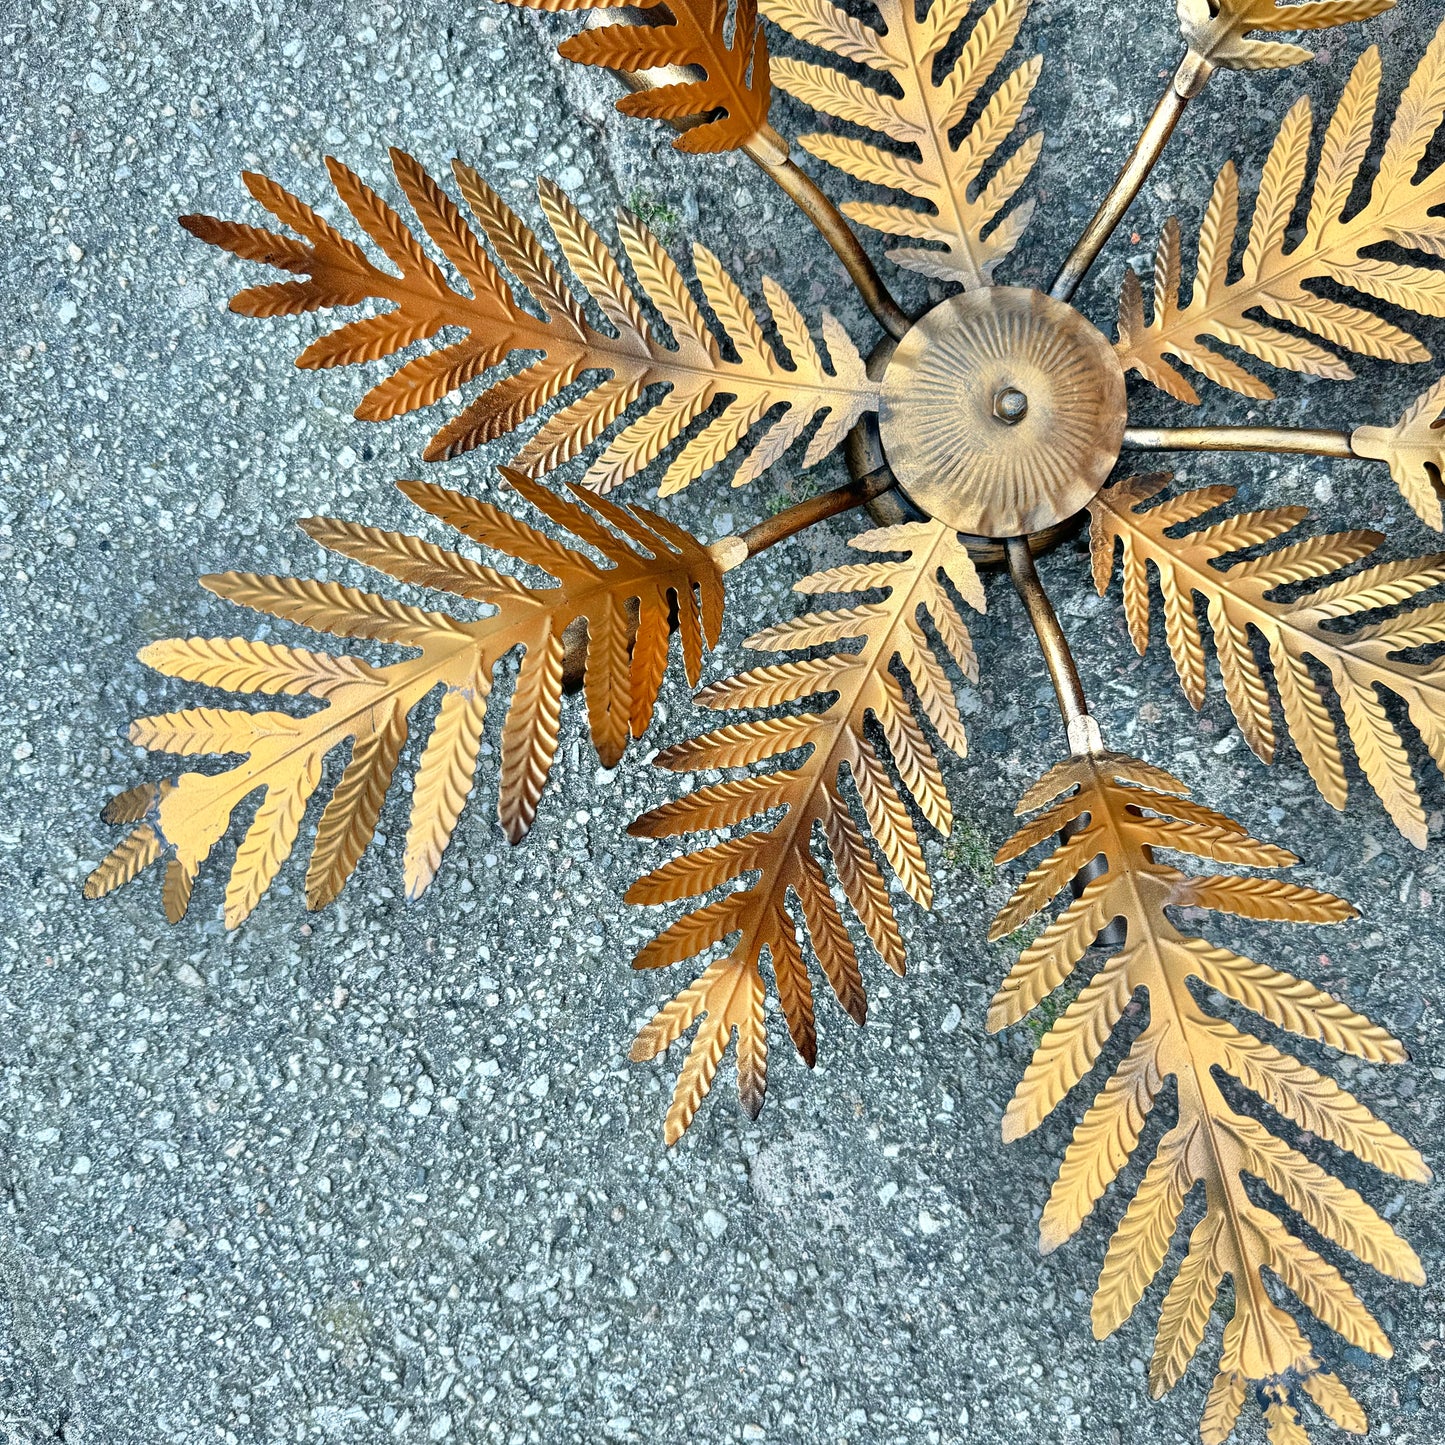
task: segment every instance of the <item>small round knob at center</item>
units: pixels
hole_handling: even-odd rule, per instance
[[[998,420],[1009,425],[1017,425],[1028,413],[1028,397],[1016,387],[1007,387],[997,393],[994,400],[994,413]]]

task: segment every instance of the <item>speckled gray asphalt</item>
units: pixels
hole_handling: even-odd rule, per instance
[[[676,981],[630,973],[626,962],[657,921],[619,896],[660,855],[623,831],[634,813],[676,791],[646,749],[700,730],[683,688],[670,680],[652,733],[612,776],[599,772],[576,700],[566,708],[560,764],[526,844],[509,849],[495,820],[495,778],[486,769],[435,887],[409,907],[399,884],[404,788],[338,906],[306,914],[299,856],[241,931],[221,926],[222,870],[208,869],[182,926],[165,924],[153,877],[87,905],[79,884],[117,836],[97,819],[105,797],[163,768],[124,741],[130,717],[198,700],[135,661],[137,648],[164,635],[235,632],[238,615],[193,582],[226,566],[333,576],[292,520],[316,512],[418,528],[391,481],[417,473],[434,412],[377,427],[351,419],[361,379],[290,366],[317,321],[247,322],[225,308],[250,271],[183,235],[173,218],[190,209],[259,221],[237,172],[259,168],[319,202],[328,152],[382,184],[392,142],[436,169],[465,156],[536,222],[531,177],[550,173],[602,224],[619,201],[645,209],[673,241],[705,236],[755,293],[766,271],[813,311],[829,303],[865,350],[875,335],[830,254],[745,160],[677,156],[660,129],[615,115],[611,79],[562,65],[550,48],[572,25],[486,5],[4,1],[0,18],[0,266],[4,710],[0,717],[0,1422],[13,1442],[383,1441],[1175,1442],[1194,1439],[1209,1363],[1157,1404],[1142,1379],[1161,1286],[1114,1339],[1092,1340],[1086,1299],[1126,1195],[1118,1186],[1070,1246],[1041,1259],[1035,1227],[1078,1100],[1024,1142],[1000,1144],[999,1116],[1034,1042],[1028,1026],[988,1037],[984,1005],[1010,954],[984,942],[985,919],[1008,891],[988,863],[1020,791],[1064,746],[1044,671],[1006,583],[990,581],[969,761],[948,768],[962,841],[926,840],[939,895],[932,915],[899,901],[912,952],[906,980],[871,969],[872,1017],[861,1031],[820,999],[821,1060],[811,1075],[793,1057],[774,1013],[770,1101],[755,1125],[734,1106],[729,1065],[684,1143],[668,1151],[660,1130],[677,1060],[628,1064],[629,1037]],[[1362,782],[1343,817],[1318,799],[1292,746],[1268,769],[1240,744],[1216,682],[1199,716],[1182,701],[1160,639],[1138,660],[1113,595],[1095,598],[1076,550],[1043,564],[1110,740],[1178,771],[1201,798],[1305,856],[1298,878],[1351,895],[1365,916],[1339,930],[1210,924],[1211,936],[1303,972],[1399,1031],[1413,1059],[1389,1071],[1331,1063],[1370,1106],[1444,1163],[1445,1027],[1442,1023],[1445,785],[1423,767],[1434,842],[1423,854],[1402,841]],[[1023,37],[1047,59],[1031,118],[1047,126],[1036,221],[1002,280],[1045,284],[1139,127],[1180,47],[1167,0],[1038,0]],[[1189,114],[1155,179],[1079,299],[1107,327],[1124,265],[1148,268],[1150,239],[1173,210],[1196,225],[1214,172],[1229,154],[1257,162],[1302,87],[1327,108],[1368,38],[1381,42],[1393,95],[1433,29],[1436,0],[1404,0],[1382,20],[1326,36],[1318,61],[1294,73],[1221,76]],[[1396,1341],[1390,1362],[1316,1335],[1392,1440],[1438,1441],[1445,1402],[1445,1187],[1402,1186],[1339,1157],[1331,1161],[1414,1242],[1432,1281],[1416,1290],[1344,1264]],[[1380,471],[1364,464],[1204,458],[1178,468],[1187,481],[1235,481],[1248,504],[1310,502],[1323,526],[1377,526],[1392,556],[1436,547]],[[844,518],[736,573],[715,677],[742,664],[741,638],[799,607],[787,580],[843,556]],[[1270,420],[1344,425],[1392,420],[1440,369],[1363,365],[1353,386],[1283,380]],[[668,505],[707,536],[752,523],[805,489],[793,459],[746,492],[705,481]],[[502,445],[428,470],[429,477],[494,497]],[[1178,421],[1181,408],[1138,387],[1136,417]],[[1240,421],[1252,405],[1214,390],[1202,415]],[[796,136],[809,117],[780,100],[774,122]],[[926,301],[925,282],[898,278],[910,305]]]

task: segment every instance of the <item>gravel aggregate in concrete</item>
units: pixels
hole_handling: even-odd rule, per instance
[[[672,245],[702,236],[755,294],[766,271],[813,313],[826,303],[865,348],[874,335],[832,257],[744,160],[677,156],[659,130],[617,116],[609,79],[562,65],[549,48],[572,23],[475,3],[7,2],[0,6],[0,359],[0,552],[6,704],[0,717],[0,1247],[0,1419],[13,1441],[728,1441],[1156,1445],[1193,1439],[1209,1373],[1202,1361],[1165,1403],[1149,1402],[1144,1376],[1160,1285],[1114,1339],[1092,1340],[1086,1300],[1125,1196],[1117,1187],[1071,1246],[1041,1259],[1035,1225],[1078,1105],[1006,1149],[998,1120],[1035,1040],[1027,1025],[988,1037],[984,1005],[1010,954],[983,941],[985,918],[1009,888],[989,862],[1020,791],[1064,746],[1043,670],[1005,583],[991,579],[979,687],[964,690],[974,753],[947,770],[960,832],[925,842],[939,893],[931,916],[898,899],[912,953],[908,979],[873,968],[866,1030],[820,1000],[821,1062],[808,1074],[772,1013],[771,1099],[755,1125],[733,1107],[728,1072],[682,1145],[664,1149],[660,1127],[676,1063],[628,1064],[629,1037],[674,984],[625,967],[657,920],[619,897],[662,852],[625,836],[625,821],[686,784],[648,766],[649,749],[700,730],[685,691],[669,679],[652,733],[615,771],[599,771],[577,703],[565,709],[559,768],[524,847],[504,843],[489,764],[432,892],[408,907],[399,882],[406,784],[386,804],[378,840],[334,909],[305,914],[299,857],[239,933],[222,929],[223,868],[206,870],[184,925],[167,927],[151,879],[87,906],[79,884],[116,837],[96,816],[107,795],[161,769],[124,739],[130,717],[204,700],[134,660],[157,637],[237,630],[236,614],[193,582],[227,566],[357,580],[290,525],[315,512],[416,529],[393,479],[416,475],[435,412],[376,427],[352,420],[359,377],[291,368],[317,321],[247,322],[225,310],[246,269],[183,235],[173,217],[188,210],[259,220],[236,175],[257,168],[319,201],[329,152],[385,187],[386,146],[399,143],[435,170],[467,157],[535,224],[534,174],[553,175],[601,225],[619,202],[645,212]],[[1210,924],[1209,935],[1299,970],[1399,1031],[1413,1055],[1407,1067],[1330,1066],[1368,1104],[1442,1163],[1445,786],[1425,768],[1432,847],[1407,846],[1359,779],[1346,816],[1320,802],[1291,746],[1267,769],[1239,742],[1216,682],[1199,716],[1182,701],[1160,639],[1137,658],[1113,595],[1095,598],[1079,553],[1065,548],[1043,564],[1109,739],[1180,772],[1202,799],[1304,854],[1299,880],[1348,893],[1365,916],[1338,930]],[[1038,0],[1023,35],[1047,60],[1029,120],[1046,126],[1037,219],[1002,280],[1045,284],[1136,134],[1179,50],[1168,0]],[[1318,61],[1296,72],[1222,76],[1190,111],[1161,168],[1079,300],[1107,325],[1125,264],[1143,268],[1166,215],[1196,227],[1217,165],[1238,155],[1250,186],[1276,126],[1302,88],[1327,109],[1367,40],[1381,44],[1392,97],[1439,19],[1438,0],[1405,0],[1384,18],[1323,37]],[[1396,1342],[1389,1362],[1316,1335],[1392,1442],[1438,1441],[1445,1410],[1445,1190],[1396,1184],[1339,1156],[1330,1161],[1413,1241],[1432,1279],[1416,1290],[1345,1265]],[[1372,465],[1202,456],[1176,468],[1183,481],[1231,480],[1249,506],[1308,501],[1325,527],[1377,526],[1393,556],[1437,546]],[[1268,409],[1211,391],[1201,417],[1347,425],[1393,419],[1440,371],[1362,364],[1351,387],[1285,378]],[[797,607],[788,579],[844,557],[845,518],[738,572],[713,678],[741,666],[741,638]],[[709,537],[741,527],[844,473],[836,458],[805,479],[793,458],[745,492],[699,482],[668,513]],[[496,499],[503,444],[426,473]],[[1179,407],[1139,387],[1138,418],[1177,421]],[[773,121],[796,136],[811,118],[780,100]],[[928,283],[901,277],[905,300],[922,305]]]

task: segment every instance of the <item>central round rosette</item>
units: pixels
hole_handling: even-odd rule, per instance
[[[926,313],[903,337],[888,364],[882,383],[880,434],[885,455],[904,492],[927,513],[965,532],[998,538],[1027,534],[1055,525],[1083,509],[1103,485],[1119,455],[1127,417],[1125,375],[1109,341],[1074,309],[1031,289],[987,288],[954,295]]]

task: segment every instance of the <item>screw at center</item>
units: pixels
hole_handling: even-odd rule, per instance
[[[997,418],[1009,425],[1015,425],[1022,420],[1027,413],[1029,404],[1027,396],[1017,388],[1009,387],[997,392],[994,402],[994,411]]]

